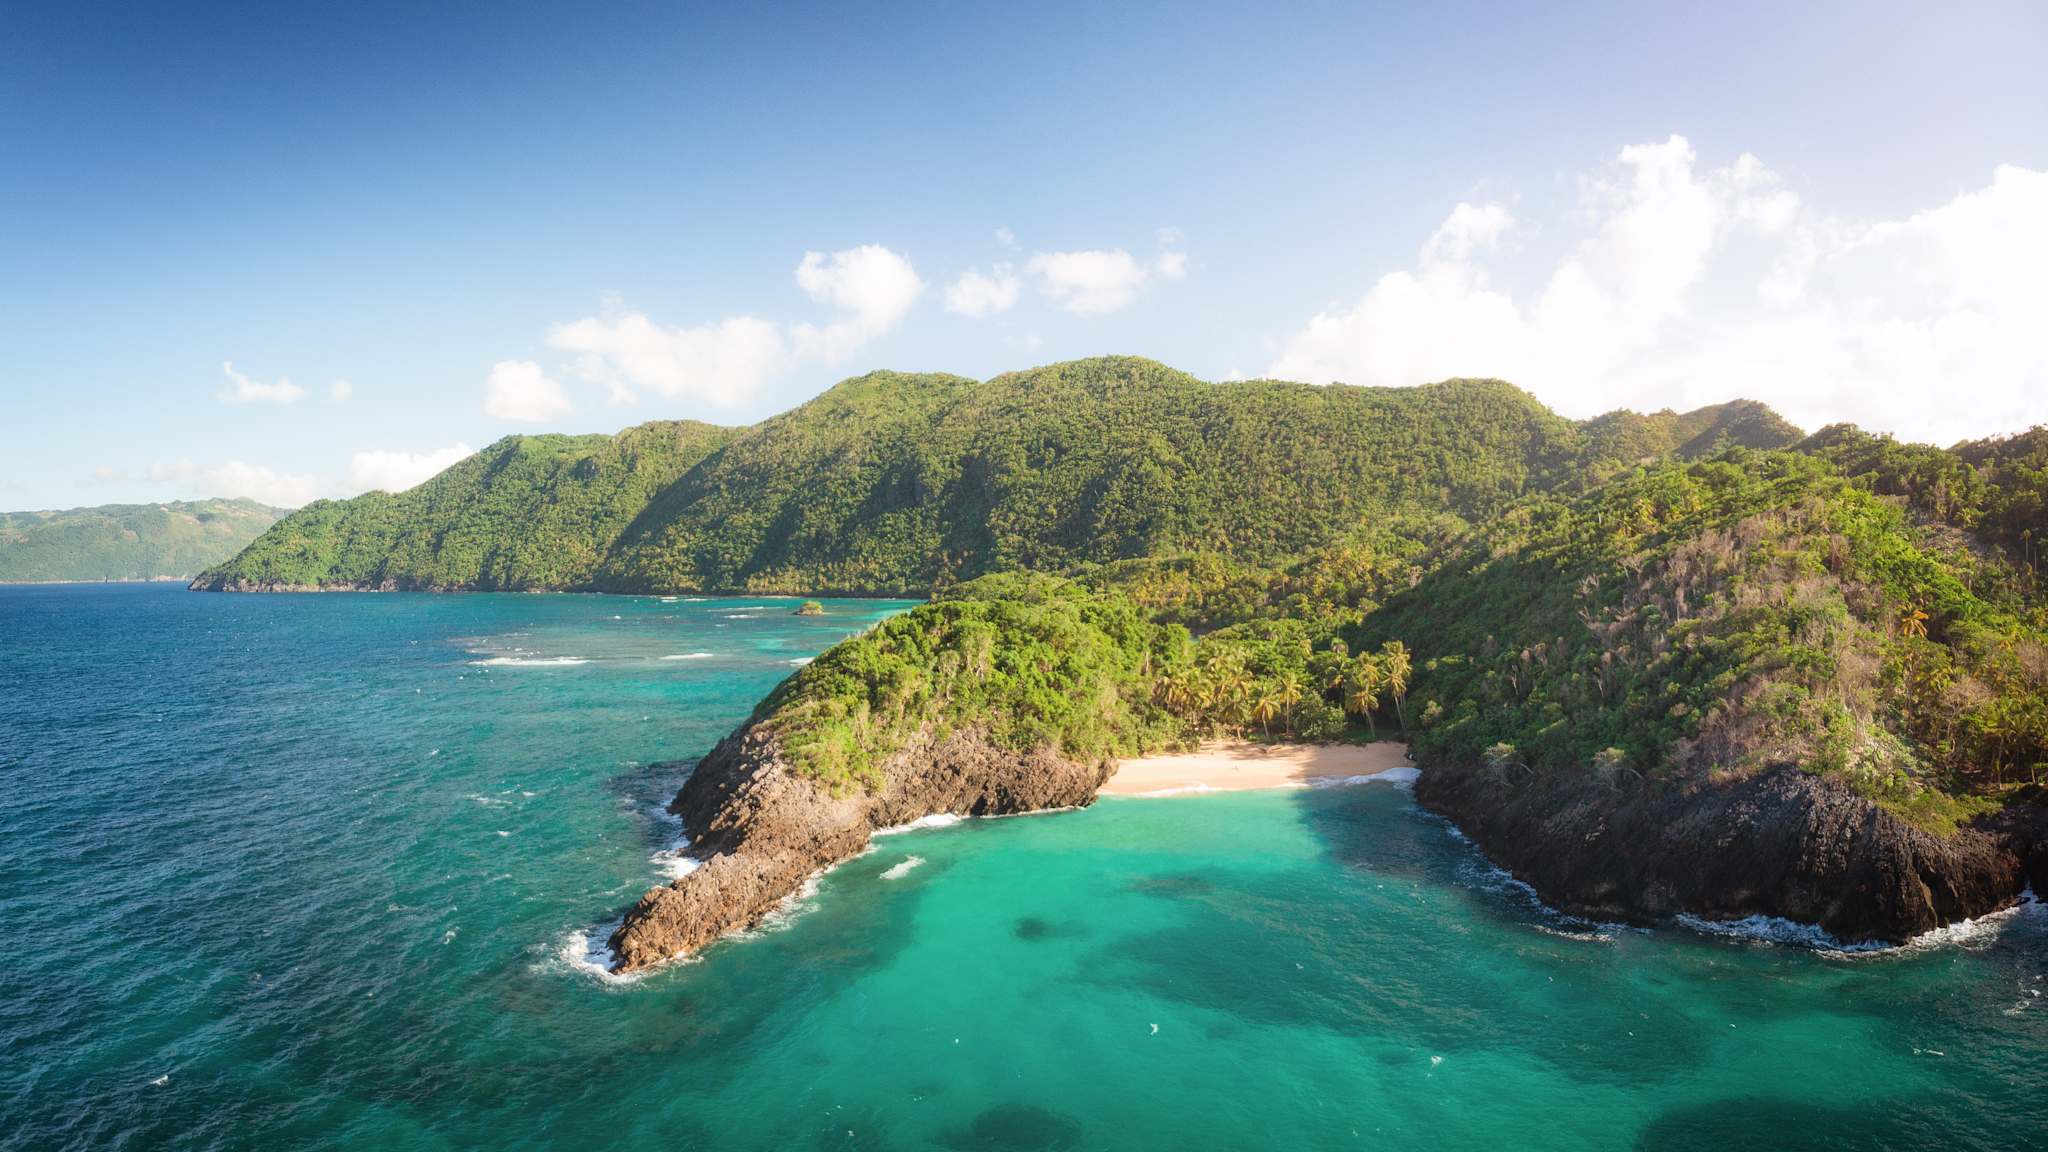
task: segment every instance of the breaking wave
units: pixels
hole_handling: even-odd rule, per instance
[[[925,862],[923,857],[912,855],[880,873],[881,879],[892,880],[901,878]]]
[[[925,829],[948,827],[962,822],[966,817],[951,813],[937,813],[921,817],[904,824],[873,830],[871,837],[881,837]]]

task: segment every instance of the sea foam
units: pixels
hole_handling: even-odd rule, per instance
[[[1409,786],[1422,775],[1420,769],[1412,766],[1397,766],[1372,773],[1340,777],[1311,778],[1308,782],[1311,787],[1333,787],[1377,783],[1384,783],[1397,786]]]
[[[871,837],[882,837],[920,830],[946,827],[961,823],[966,817],[951,813],[937,813],[921,817],[904,824],[873,830]]]
[[[1802,947],[1829,956],[1857,956],[1900,954],[1947,947],[1973,948],[1994,942],[2007,926],[2017,918],[2041,914],[2043,907],[2029,884],[2014,905],[1977,917],[1964,919],[1929,930],[1896,945],[1877,941],[1844,943],[1816,924],[1801,923],[1778,917],[1755,915],[1733,920],[1717,921],[1682,913],[1676,919],[1682,926],[1706,934],[1761,943]]]
[[[521,657],[500,656],[470,662],[473,666],[488,667],[565,667],[583,665],[591,662],[586,658],[569,656],[553,657]]]
[[[714,653],[702,651],[688,653],[665,655],[659,658],[663,661],[681,661],[714,658]]]
[[[557,942],[551,961],[573,973],[613,986],[623,986],[638,982],[641,974],[618,974],[610,971],[616,956],[606,944],[610,937],[620,926],[621,921],[606,925],[568,932]]]
[[[902,878],[917,867],[924,863],[924,858],[914,855],[910,855],[900,862],[883,871],[880,875],[882,879],[893,880]]]

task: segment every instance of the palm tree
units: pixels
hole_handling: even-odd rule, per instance
[[[1370,731],[1376,736],[1376,724],[1372,715],[1378,704],[1381,677],[1378,661],[1369,654],[1361,653],[1353,662],[1347,674],[1344,687],[1343,705],[1346,712],[1353,715],[1362,715],[1367,719]]]
[[[1278,680],[1275,695],[1287,719],[1289,735],[1293,735],[1295,710],[1306,694],[1306,686],[1300,674],[1290,671],[1282,674]]]
[[[1250,709],[1250,718],[1260,724],[1264,734],[1270,737],[1270,722],[1281,713],[1281,706],[1277,692],[1265,691],[1258,694]]]
[[[1398,640],[1389,640],[1382,645],[1380,660],[1381,677],[1387,690],[1392,697],[1397,710],[1397,716],[1404,731],[1406,726],[1403,702],[1412,670],[1412,658],[1404,644]]]
[[[1162,674],[1157,681],[1155,687],[1156,698],[1164,707],[1178,715],[1186,715],[1199,701],[1195,670],[1189,668],[1181,668]]]
[[[1246,705],[1254,684],[1235,653],[1214,658],[1209,664],[1206,676],[1207,687],[1206,706],[1222,722],[1233,729],[1240,728],[1244,722]]]

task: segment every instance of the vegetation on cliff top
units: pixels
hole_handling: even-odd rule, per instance
[[[135,580],[190,576],[236,555],[286,513],[248,499],[211,499],[135,505],[111,505],[55,511],[0,513],[0,582]]]
[[[979,728],[999,747],[1021,750],[1050,745],[1077,759],[1123,756],[1176,739],[1178,731],[1150,701],[1150,674],[1174,639],[1171,630],[1152,624],[1126,598],[1092,593],[1074,581],[1044,575],[1008,574],[982,578],[836,646],[793,675],[757,710],[757,718],[778,736],[784,755],[798,770],[837,786],[879,786],[883,761],[921,732],[937,736],[958,725]]]
[[[1428,760],[1490,765],[1503,775],[1595,767],[1618,785],[1678,772],[1743,771],[1783,762],[1838,775],[1870,795],[1937,825],[1969,812],[1944,798],[1994,789],[2048,768],[2048,644],[2030,570],[1922,527],[1910,511],[1812,455],[1734,450],[1705,460],[1637,469],[1576,500],[1537,499],[1490,523],[1450,550],[1426,577],[1348,633],[1360,641],[1407,636],[1417,648],[1418,755]]]

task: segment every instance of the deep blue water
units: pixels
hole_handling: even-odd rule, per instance
[[[0,588],[0,966],[0,1148],[1136,1148],[2041,1147],[2048,1119],[2048,929],[2035,911],[1900,954],[1846,958],[1685,932],[1570,931],[1393,786],[1102,802],[1092,809],[902,834],[833,872],[775,928],[635,982],[602,979],[583,963],[588,940],[664,872],[677,830],[658,812],[687,769],[655,765],[701,755],[802,659],[902,605],[833,601],[825,618],[796,618],[792,601],[471,595],[221,596],[154,586]]]

